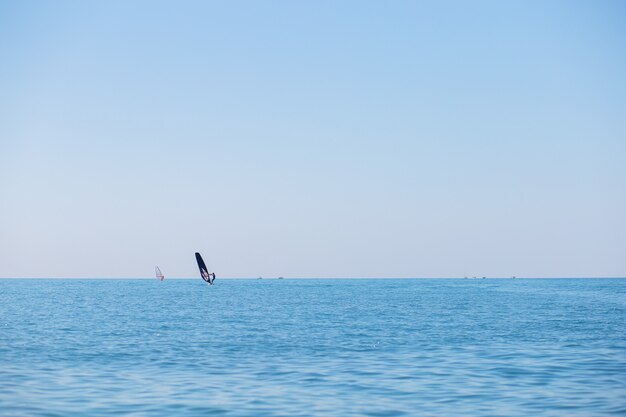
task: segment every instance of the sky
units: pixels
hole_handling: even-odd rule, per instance
[[[0,1],[0,277],[153,277],[155,264],[169,277],[198,277],[194,252],[199,251],[219,277],[625,277],[626,269],[626,4],[621,1],[136,1]]]

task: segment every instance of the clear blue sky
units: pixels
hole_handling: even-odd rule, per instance
[[[619,1],[402,1],[382,2],[348,1],[192,1],[0,1],[0,277],[150,277],[157,263],[168,277],[196,277],[194,251],[200,251],[219,277],[277,276],[294,277],[626,276],[626,3]]]

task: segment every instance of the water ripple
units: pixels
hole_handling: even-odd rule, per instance
[[[249,280],[220,281],[214,289],[195,281],[0,280],[0,416],[108,416],[124,414],[139,416],[199,415],[234,416],[430,416],[453,415],[476,416],[602,416],[626,414],[626,297],[626,280]]]

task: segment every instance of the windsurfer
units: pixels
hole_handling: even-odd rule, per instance
[[[213,285],[213,281],[216,279],[215,273],[209,273],[207,268],[200,254],[196,252],[195,254],[198,265],[202,279],[210,285]]]

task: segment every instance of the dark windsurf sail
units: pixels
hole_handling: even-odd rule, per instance
[[[209,273],[205,263],[204,262],[200,254],[196,252],[195,255],[200,272],[202,279],[209,284],[212,285],[215,279],[215,274],[213,273]]]

